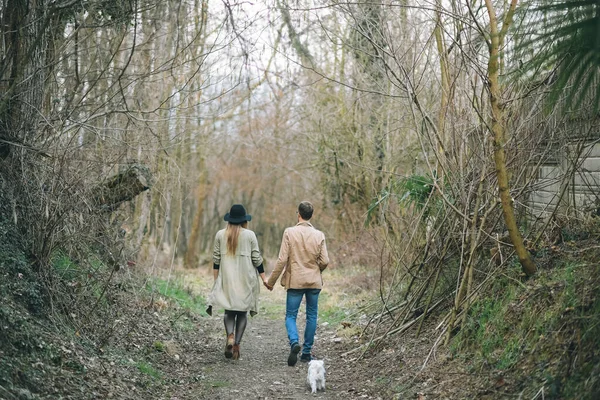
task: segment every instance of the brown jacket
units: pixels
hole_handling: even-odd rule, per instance
[[[268,282],[269,286],[273,286],[283,271],[281,284],[288,289],[322,288],[322,280],[321,273],[327,266],[329,262],[324,233],[316,229],[307,221],[298,222],[296,226],[287,228],[284,232],[278,259],[275,268],[269,278]]]

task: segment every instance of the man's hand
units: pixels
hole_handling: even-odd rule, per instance
[[[274,290],[273,289],[273,286],[270,286],[268,283],[268,279],[264,279],[263,282],[264,286],[270,291]]]

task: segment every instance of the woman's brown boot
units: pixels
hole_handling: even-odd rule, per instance
[[[227,339],[224,353],[226,358],[228,358],[228,359],[233,357],[234,339],[234,333],[227,335]]]
[[[233,357],[234,360],[238,360],[240,357],[240,345],[238,344],[234,344],[232,349]]]

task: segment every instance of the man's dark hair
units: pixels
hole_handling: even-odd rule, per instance
[[[302,201],[299,205],[298,207],[298,211],[300,215],[303,220],[310,220],[313,214],[314,209],[312,204],[310,202],[306,201]]]

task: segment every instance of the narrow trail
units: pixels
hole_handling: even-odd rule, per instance
[[[325,361],[327,372],[327,391],[312,395],[306,383],[307,364],[299,361],[295,367],[287,366],[288,347],[283,318],[275,320],[272,315],[258,316],[250,319],[241,346],[241,357],[236,361],[225,359],[223,349],[225,337],[220,316],[210,318],[210,326],[206,333],[207,340],[199,366],[200,376],[205,383],[204,387],[214,399],[295,399],[318,398],[324,399],[345,398],[354,398],[355,386],[343,381],[344,377],[340,375],[337,366],[343,362],[335,348],[325,343],[335,333],[322,328],[318,330],[317,344],[315,348],[316,357]],[[299,318],[299,328],[301,333],[304,319]]]
[[[326,378],[327,390],[313,395],[306,384],[307,364],[299,361],[293,368],[286,364],[289,350],[284,322],[285,292],[278,287],[274,292],[261,291],[261,309],[258,315],[250,319],[241,344],[241,358],[235,361],[224,358],[225,336],[221,311],[212,317],[205,317],[204,347],[198,350],[203,353],[194,358],[200,363],[196,367],[200,378],[203,382],[203,397],[209,395],[211,399],[300,399],[315,398],[324,399],[353,398],[378,399],[371,396],[366,389],[361,391],[361,383],[353,381],[343,371],[350,367],[341,357],[342,349],[334,340],[335,329],[327,324],[319,322],[313,352],[316,358],[324,360],[327,371]],[[305,319],[303,302],[298,318],[299,337],[303,335]]]
[[[306,385],[307,364],[299,362],[295,367],[287,367],[287,341],[282,321],[278,321],[258,316],[250,320],[241,347],[241,359],[235,361],[226,359],[223,354],[224,333],[212,335],[216,339],[210,339],[206,351],[206,356],[201,363],[202,378],[205,382],[205,388],[209,390],[212,398],[225,399],[257,398],[262,399],[303,399],[311,395]],[[327,377],[328,388],[327,392],[319,392],[317,397],[325,399],[342,397],[347,398],[347,393],[340,392],[336,384],[336,375],[330,367],[330,373]],[[211,319],[214,333],[222,329],[222,323],[217,316]],[[325,361],[328,365],[332,361],[325,355]]]

